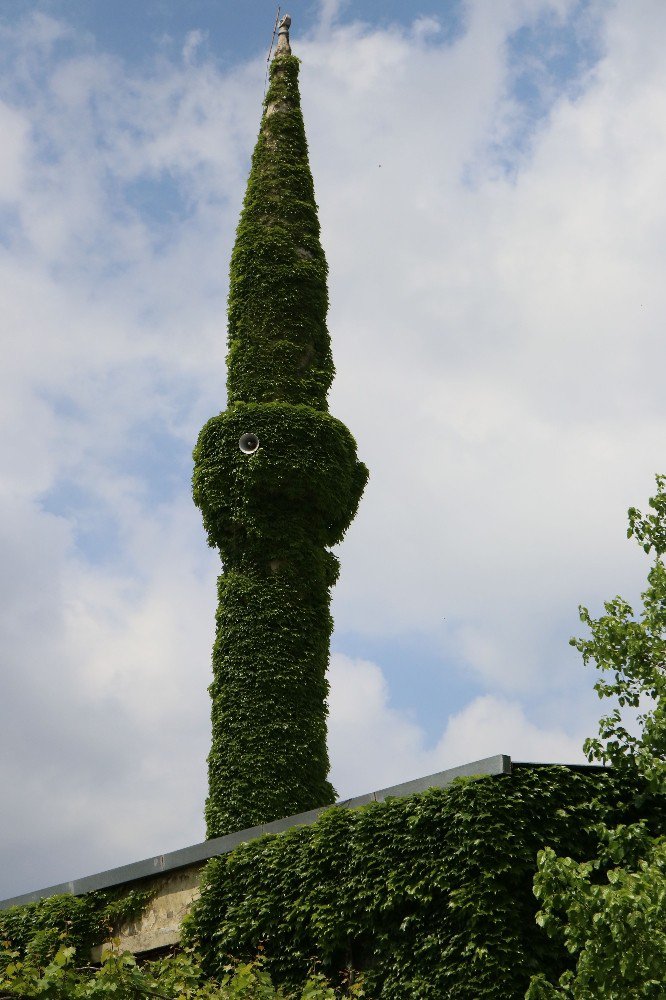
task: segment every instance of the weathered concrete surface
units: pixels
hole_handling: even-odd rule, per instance
[[[170,874],[157,877],[148,884],[142,883],[140,888],[155,889],[155,895],[138,918],[122,926],[112,942],[93,948],[92,961],[99,961],[103,953],[112,947],[137,954],[179,944],[180,938],[180,926],[192,903],[199,895],[198,882],[204,863],[199,863]]]

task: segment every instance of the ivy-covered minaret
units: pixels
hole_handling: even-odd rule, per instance
[[[331,628],[330,593],[340,566],[329,548],[341,540],[356,511],[367,477],[367,468],[357,460],[355,440],[345,426],[328,413],[327,394],[334,373],[327,327],[327,266],[322,248],[298,90],[298,60],[290,54],[287,16],[281,24],[262,121],[231,261],[228,325],[227,409],[204,426],[195,449],[194,492],[211,545],[219,549],[223,565],[218,587],[217,630],[213,653],[212,731],[206,816],[209,838],[333,802],[326,743],[327,669]]]

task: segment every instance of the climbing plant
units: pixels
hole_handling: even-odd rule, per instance
[[[281,399],[326,409],[326,398],[334,373],[326,316],[328,307],[327,266],[320,240],[320,231],[298,87],[299,59],[283,54],[271,63],[270,83],[231,260],[228,311],[228,403]]]
[[[231,262],[229,304],[228,409],[205,424],[194,452],[193,494],[202,514],[210,545],[218,547],[224,567],[219,582],[212,686],[212,743],[209,759],[209,793],[205,810],[209,838],[334,802],[326,744],[327,669],[331,628],[330,593],[340,566],[330,548],[341,540],[356,511],[367,477],[367,468],[357,460],[355,441],[345,426],[328,413],[326,397],[334,373],[327,327],[327,267],[321,243],[298,88],[298,60],[284,52],[275,59]]]
[[[208,863],[202,882],[202,894],[186,924],[185,939],[199,950],[206,975],[217,976],[230,958],[247,961],[261,948],[272,979],[293,989],[303,982],[314,962],[332,982],[362,974],[365,997],[384,1000],[504,1000],[523,997],[532,974],[542,971],[555,979],[572,965],[563,942],[551,939],[534,919],[539,906],[532,891],[538,849],[546,847],[582,861],[598,846],[597,824],[630,823],[642,816],[647,831],[657,831],[666,819],[666,804],[652,800],[638,813],[633,803],[638,789],[629,779],[601,769],[585,772],[563,767],[515,765],[511,775],[459,781],[448,787],[351,810],[338,807],[325,811],[315,824],[254,840]]]
[[[538,848],[549,848],[556,857],[570,857],[570,869],[598,852],[600,826],[641,829],[643,838],[655,838],[666,820],[666,802],[649,794],[649,784],[625,772],[514,764],[511,775],[461,780],[448,787],[354,809],[331,807],[312,825],[257,839],[207,863],[200,897],[185,925],[184,954],[159,965],[139,964],[129,955],[111,955],[100,970],[90,968],[90,945],[109,937],[116,920],[129,917],[146,902],[141,893],[122,901],[97,892],[84,897],[61,896],[0,913],[0,997],[87,998],[162,996],[167,1000],[225,1000],[232,997],[331,1000],[336,996],[358,995],[371,1000],[504,1000],[523,997],[531,976],[540,972],[542,987],[575,967],[562,937],[551,937],[534,921],[538,906],[532,890]],[[627,902],[635,889],[650,905],[661,887],[637,866],[637,877],[624,883],[616,899]]]
[[[4,954],[12,953],[15,958],[38,968],[50,963],[61,947],[71,948],[83,955],[88,955],[92,946],[112,936],[121,924],[139,915],[153,895],[152,891],[132,889],[126,892],[116,891],[100,891],[78,896],[68,893],[55,895],[30,903],[0,911],[0,944],[5,950]]]

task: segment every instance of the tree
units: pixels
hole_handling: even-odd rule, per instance
[[[559,857],[549,848],[539,853],[535,890],[542,907],[537,919],[550,935],[563,941],[576,964],[554,985],[541,976],[532,978],[527,1000],[598,1000],[626,1000],[630,998],[664,998],[666,994],[666,838],[648,830],[644,820],[610,829],[598,824],[599,854],[587,863]],[[634,790],[633,803],[638,812],[648,796],[666,801],[666,514],[666,476],[657,476],[657,494],[649,500],[650,512],[646,515],[631,507],[628,532],[654,560],[648,574],[641,613],[637,618],[629,604],[619,597],[605,603],[605,614],[595,620],[583,606],[579,615],[592,633],[589,638],[571,640],[586,662],[596,664],[603,674],[595,686],[600,697],[617,699],[617,706],[600,720],[599,736],[584,743],[588,760],[612,765]],[[622,709],[638,711],[638,735],[631,732],[624,723]]]
[[[212,734],[206,815],[209,838],[334,802],[326,744],[327,670],[331,629],[330,592],[340,567],[330,548],[341,540],[356,511],[368,474],[356,456],[356,445],[348,429],[328,413],[327,394],[334,372],[327,326],[327,267],[321,243],[298,88],[298,61],[290,53],[284,27],[271,67],[270,82],[231,262],[229,303],[227,409],[204,426],[194,452],[193,492],[211,544],[219,549],[224,567],[218,586],[217,630],[213,653]]]

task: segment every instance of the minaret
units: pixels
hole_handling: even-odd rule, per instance
[[[356,511],[367,477],[367,468],[357,460],[355,441],[345,426],[328,413],[327,394],[334,373],[327,327],[327,266],[322,248],[298,90],[299,61],[290,54],[289,16],[282,20],[231,264],[228,321],[228,409],[205,424],[195,449],[194,500],[201,510],[210,545],[218,547],[224,568],[218,584],[217,630],[213,653],[212,728],[206,820],[209,838],[334,802],[326,745],[327,669],[331,628],[330,593],[340,566],[330,547],[340,542]]]

